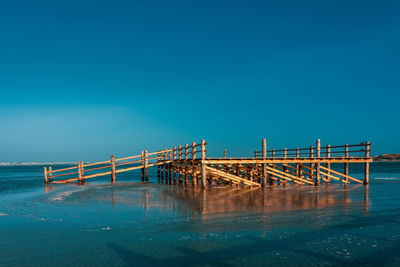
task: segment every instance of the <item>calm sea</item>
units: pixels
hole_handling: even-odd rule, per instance
[[[315,187],[276,186],[272,188],[254,189],[213,187],[206,190],[180,186],[158,184],[154,169],[150,174],[150,183],[141,184],[139,172],[118,174],[116,184],[111,185],[108,177],[92,180],[84,185],[66,184],[43,185],[42,166],[0,166],[0,266],[230,266],[347,266],[400,266],[400,163],[372,163],[371,168],[371,182],[369,186],[332,184]],[[362,168],[350,168],[350,174],[355,177],[362,177]]]

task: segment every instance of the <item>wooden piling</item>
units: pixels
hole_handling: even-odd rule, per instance
[[[169,163],[168,166],[168,183],[171,184],[172,184],[172,163]],[[169,148],[168,157],[171,162],[172,159],[172,150],[173,149]]]
[[[274,181],[274,177],[275,179],[273,172],[274,174],[275,164],[272,164],[271,166],[273,171],[270,173],[269,180],[270,185],[273,185]],[[275,149],[273,149],[272,152],[272,158],[275,158]]]
[[[364,184],[369,184],[369,162],[366,162],[365,165],[365,171]],[[369,158],[370,152],[370,143],[371,142],[367,141],[365,147],[365,157],[368,158]]]
[[[175,163],[177,158],[177,154],[176,149],[177,151],[176,147],[173,147],[173,161],[174,159],[173,168],[173,183],[176,184],[177,182],[177,174],[176,176],[177,168],[176,163]]]
[[[53,167],[49,166],[48,174],[49,182],[52,182],[53,178],[52,177],[52,168]]]
[[[310,178],[312,181],[314,173],[313,170],[314,166],[311,162],[310,165]],[[312,158],[314,157],[313,146],[310,146],[310,157]]]
[[[160,183],[160,165],[157,165],[157,171],[158,183]],[[160,160],[160,152],[158,152],[157,155],[157,162],[161,161]]]
[[[262,165],[262,186],[265,187],[267,183],[267,164],[265,163],[263,164]],[[262,156],[264,160],[267,158],[267,147],[266,138],[263,138],[262,141]]]
[[[349,165],[347,161],[345,164],[344,162],[344,174],[347,176],[348,176],[349,172]],[[345,145],[345,158],[348,158],[349,156],[349,146],[347,142]],[[348,179],[346,176],[345,181],[348,182]]]
[[[320,164],[319,161],[316,165],[316,170],[315,181],[315,185],[317,185],[317,187],[320,183]],[[320,143],[320,139],[317,139],[316,144],[316,154],[317,158],[320,158],[321,154],[320,156],[321,148]]]
[[[185,169],[184,174],[185,182],[185,186],[187,186],[189,182],[188,179],[188,173],[189,169],[188,165],[189,153],[189,145],[187,144],[185,144],[185,154],[184,167]]]
[[[147,183],[149,179],[148,174],[148,152],[146,149],[144,152],[144,179]]]
[[[115,161],[115,157],[113,154],[111,157],[111,183],[115,183],[116,181],[116,176]]]
[[[206,177],[207,173],[206,172],[206,165],[204,161],[205,161],[206,157],[205,144],[205,139],[201,140],[201,169],[202,187],[205,188],[206,188],[206,181],[207,183]]]
[[[77,165],[78,179],[78,183],[83,183],[82,167],[82,165],[81,161],[78,161]]]
[[[196,144],[194,141],[192,144],[192,183],[195,188],[197,185],[197,178],[195,162],[196,158]]]
[[[327,182],[330,182],[330,163],[328,163],[330,162],[326,163],[326,168],[327,168],[326,172],[327,174],[326,176]],[[327,145],[326,150],[326,157],[329,158],[331,157],[331,153],[330,152],[331,146],[329,145]]]
[[[179,164],[178,169],[179,178],[178,180],[179,184],[182,184],[183,180],[182,182],[182,146],[180,145],[179,144],[178,149]]]
[[[46,185],[48,182],[48,175],[46,167],[44,167],[44,178]]]

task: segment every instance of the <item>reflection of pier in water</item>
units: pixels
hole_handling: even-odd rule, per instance
[[[185,211],[185,218],[191,213],[196,220],[198,214],[204,218],[209,215],[218,216],[220,213],[223,217],[226,213],[243,212],[267,212],[286,211],[306,209],[319,209],[343,205],[346,206],[353,202],[348,193],[361,185],[340,189],[336,186],[332,187],[328,185],[322,190],[315,190],[308,188],[301,189],[297,188],[275,188],[268,190],[257,188],[250,188],[246,189],[240,188],[220,188],[216,187],[206,191],[194,188],[170,187],[159,192],[158,200],[167,203],[172,202],[171,206],[176,207],[180,215]],[[362,204],[365,211],[368,211],[368,187],[360,188],[364,190],[364,200],[356,204]]]
[[[228,213],[243,212],[257,213],[326,208],[338,206],[343,206],[346,211],[351,205],[363,206],[364,210],[368,212],[369,192],[368,186],[355,185],[351,187],[341,187],[337,185],[328,185],[318,188],[291,186],[267,188],[210,187],[206,190],[201,188],[189,187],[160,186],[137,184],[121,184],[121,186],[112,186],[104,185],[73,192],[77,197],[72,198],[74,202],[80,202],[84,203],[91,200],[109,202],[115,207],[119,205],[127,205],[140,206],[146,211],[152,209],[170,210],[187,220],[201,218],[224,216]],[[363,199],[359,197],[355,200],[351,198],[355,190],[363,190]],[[63,192],[59,196],[55,195],[53,199],[61,200],[63,195],[70,195]],[[52,192],[52,185],[45,186],[45,192]],[[65,199],[66,203],[72,201]]]

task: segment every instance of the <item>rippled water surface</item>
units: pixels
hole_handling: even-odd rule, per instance
[[[66,184],[44,185],[42,179],[42,166],[26,166],[0,167],[0,266],[52,266],[59,265],[82,266],[166,266],[170,265],[227,266],[291,265],[298,266],[366,266],[400,266],[400,163],[374,163],[371,167],[371,182],[370,186],[356,185],[346,186],[335,184],[312,187],[277,186],[263,189],[214,186],[207,189],[158,184],[155,175],[151,172],[150,183],[142,184],[138,173],[127,173],[117,177],[117,184],[109,184],[109,177],[88,182],[84,185]],[[361,170],[355,169],[354,177],[362,177]]]

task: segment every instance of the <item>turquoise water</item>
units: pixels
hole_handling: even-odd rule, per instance
[[[0,167],[0,266],[110,266],[183,266],[187,265],[206,266],[258,266],[262,265],[287,266],[400,266],[400,163],[374,163],[371,167],[371,182],[370,186],[356,185],[345,186],[337,184],[315,187],[278,186],[262,189],[249,189],[213,187],[205,190],[179,186],[157,184],[154,170],[150,174],[150,184],[141,184],[139,171],[117,176],[117,184],[109,185],[109,177],[88,182],[84,185],[66,184],[43,185],[42,166],[24,166]],[[356,177],[362,177],[362,169],[357,167],[349,170]]]

